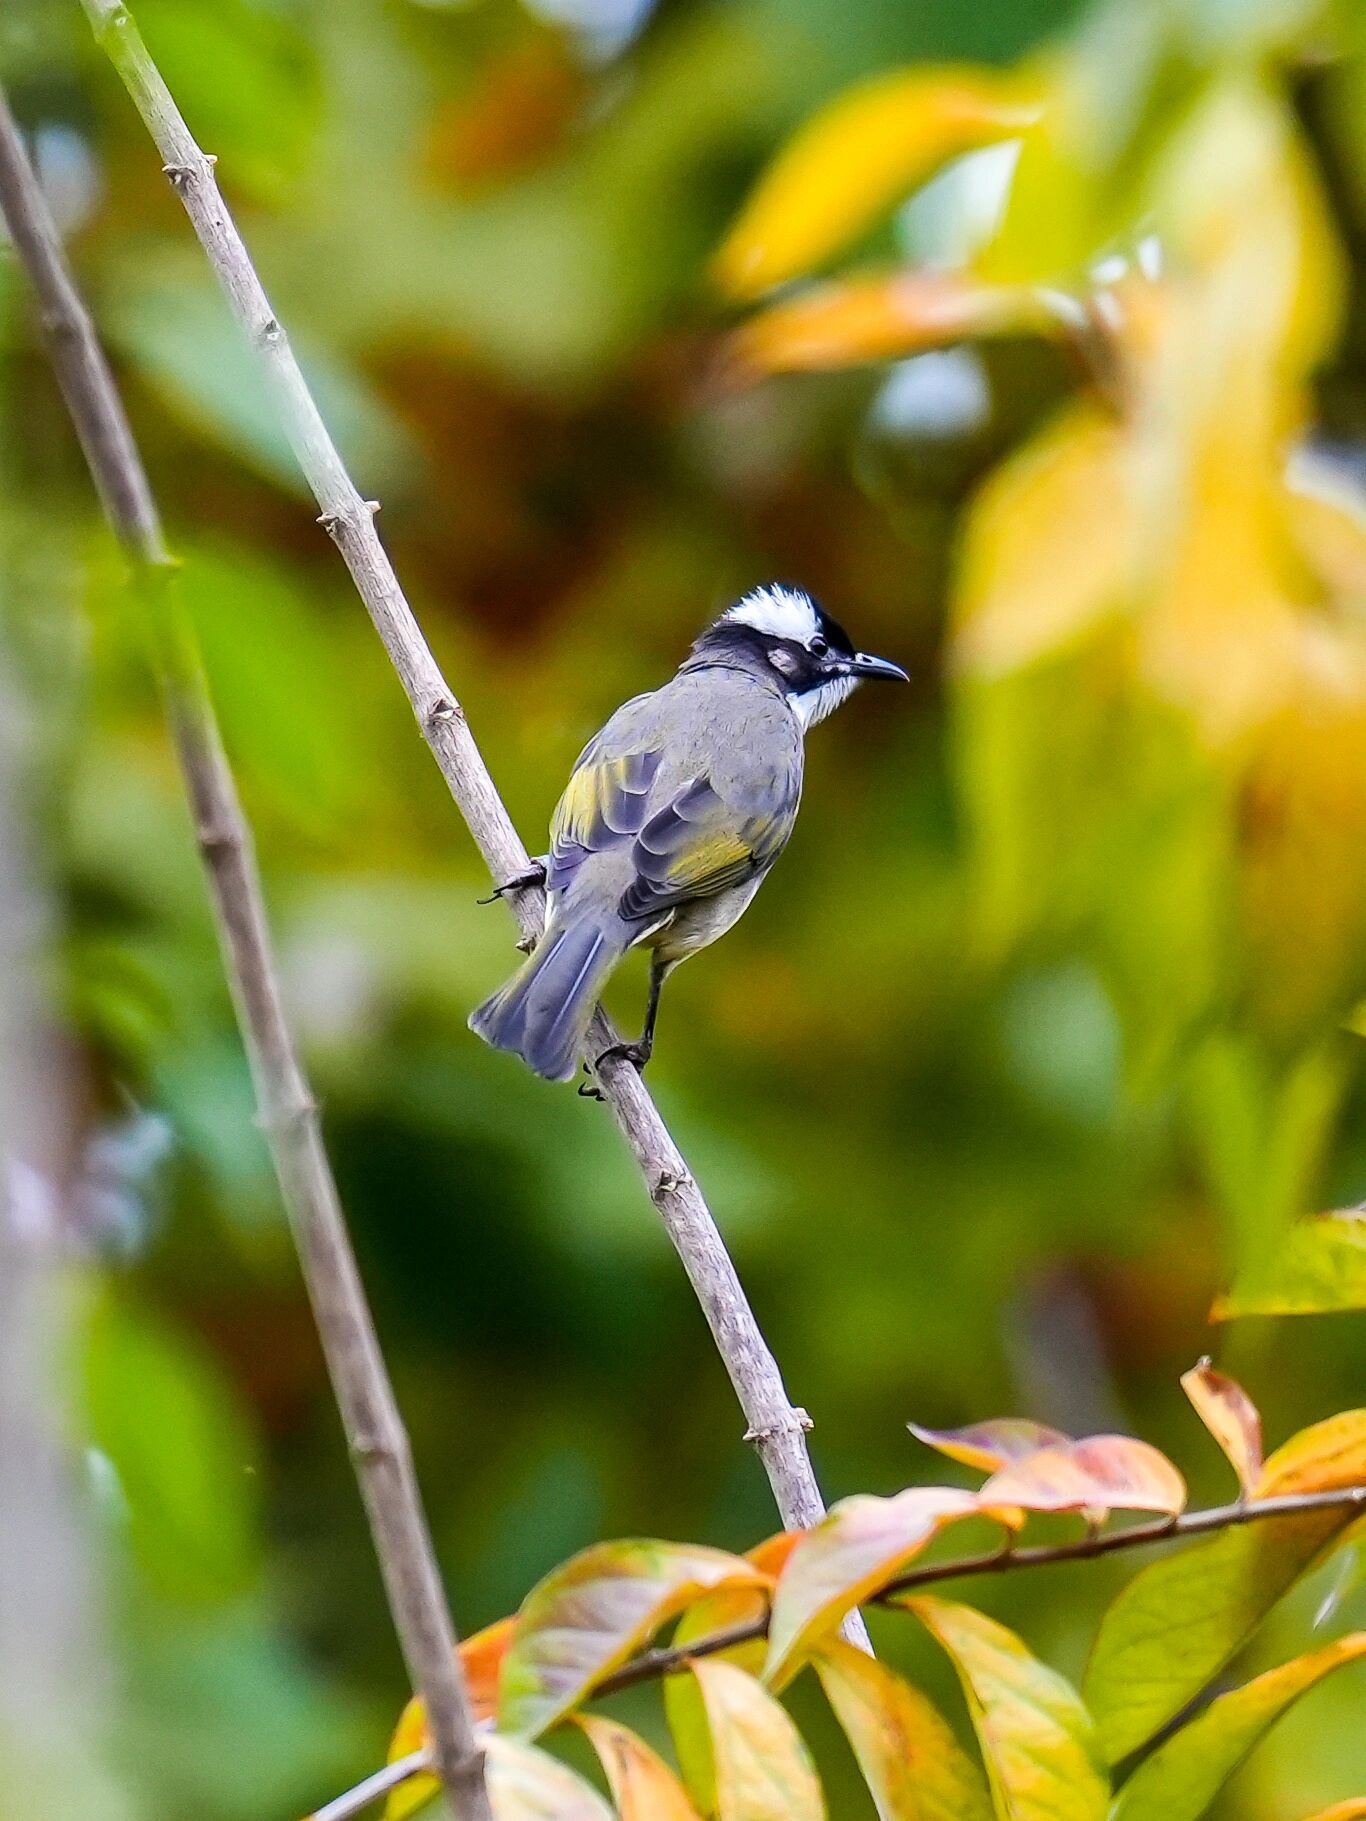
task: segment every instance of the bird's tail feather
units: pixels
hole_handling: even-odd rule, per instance
[[[579,1055],[600,991],[628,945],[629,932],[613,912],[609,919],[586,917],[571,924],[553,921],[534,952],[508,982],[470,1015],[469,1027],[493,1047],[517,1054],[537,1073],[551,1080],[569,1080],[575,1075]]]

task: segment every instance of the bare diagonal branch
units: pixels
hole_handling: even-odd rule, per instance
[[[492,1821],[484,1773],[454,1633],[420,1499],[411,1454],[352,1252],[314,1101],[287,1023],[253,847],[200,666],[195,638],[173,589],[174,572],[152,493],[98,339],[65,262],[59,237],[0,89],[0,205],[39,299],[52,360],[102,501],[147,605],[180,768],[190,800],[242,1036],[250,1059],[259,1111],[292,1225],[405,1659],[428,1711],[435,1763],[461,1821]]]
[[[320,521],[335,540],[409,698],[415,717],[496,883],[525,874],[529,859],[473,738],[458,699],[439,671],[373,525],[374,503],[362,500],[333,444],[216,182],[213,162],[197,145],[121,0],[81,0],[99,41],[107,51],[161,153],[164,167],[272,387],[286,434],[320,508]],[[785,1526],[804,1528],[819,1519],[824,1508],[805,1442],[810,1418],[790,1404],[777,1363],[758,1326],[706,1201],[637,1072],[627,1061],[606,1061],[599,1071],[602,1090],[694,1288],[745,1415],[748,1437],[761,1457]],[[524,887],[508,894],[524,938],[536,937],[544,927],[544,897],[538,887]],[[600,1009],[588,1037],[587,1058],[595,1058],[618,1039]]]

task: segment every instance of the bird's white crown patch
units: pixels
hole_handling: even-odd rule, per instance
[[[803,592],[775,584],[752,590],[725,613],[724,620],[745,625],[770,636],[807,643],[818,630],[816,609],[810,598]]]

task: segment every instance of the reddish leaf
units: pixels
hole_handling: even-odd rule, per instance
[[[778,1581],[774,1599],[765,1676],[771,1682],[783,1679],[814,1640],[832,1631],[846,1613],[892,1578],[920,1553],[942,1527],[981,1514],[1001,1522],[1014,1523],[1015,1512],[984,1506],[979,1496],[955,1489],[916,1486],[888,1499],[861,1494],[844,1500],[799,1541]]]
[[[577,1722],[589,1738],[607,1776],[620,1821],[699,1821],[698,1815],[674,1773],[650,1747],[628,1728],[601,1716],[580,1715]]]
[[[989,1473],[1021,1460],[1045,1447],[1066,1446],[1072,1438],[1053,1428],[1027,1419],[1004,1418],[989,1420],[957,1429],[937,1431],[909,1422],[908,1429],[921,1442],[954,1460]]]
[[[1263,1468],[1262,1432],[1260,1414],[1248,1395],[1235,1380],[1215,1370],[1207,1358],[1182,1376],[1181,1383],[1196,1411],[1233,1466],[1245,1497],[1253,1494]]]
[[[821,1646],[813,1660],[825,1693],[852,1747],[882,1821],[992,1821],[992,1806],[982,1772],[959,1744],[953,1732],[928,1699],[896,1673],[858,1649],[834,1637]]]
[[[1110,1792],[1090,1719],[1077,1693],[1065,1679],[1032,1656],[1017,1635],[971,1607],[923,1596],[898,1596],[896,1601],[914,1611],[952,1658],[966,1694],[1001,1821],[1104,1821]]]
[[[1114,1808],[1112,1821],[1196,1821],[1205,1814],[1224,1783],[1273,1724],[1304,1693],[1331,1671],[1366,1655],[1366,1633],[1356,1633],[1283,1665],[1221,1696],[1150,1754],[1127,1781]]]
[[[768,1579],[748,1561],[718,1550],[636,1539],[593,1546],[550,1573],[529,1595],[518,1618],[515,1636],[503,1662],[498,1711],[500,1730],[530,1737],[539,1734],[570,1710],[600,1679],[640,1648],[657,1628],[705,1592],[725,1585],[765,1587]]]
[[[705,1705],[715,1765],[717,1821],[825,1821],[826,1808],[809,1754],[787,1713],[759,1682],[737,1667],[713,1657],[690,1663]]]
[[[1041,1449],[1001,1469],[981,1488],[982,1499],[1038,1511],[1109,1510],[1137,1510],[1176,1513],[1183,1509],[1187,1498],[1184,1480],[1172,1463],[1151,1445],[1127,1436],[1103,1435]]]

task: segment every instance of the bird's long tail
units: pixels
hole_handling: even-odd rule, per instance
[[[519,1055],[534,1072],[552,1080],[571,1080],[595,1005],[607,978],[629,946],[631,930],[612,910],[603,915],[581,915],[572,921],[553,920],[534,952],[505,985],[471,1014],[468,1026],[492,1046]]]

